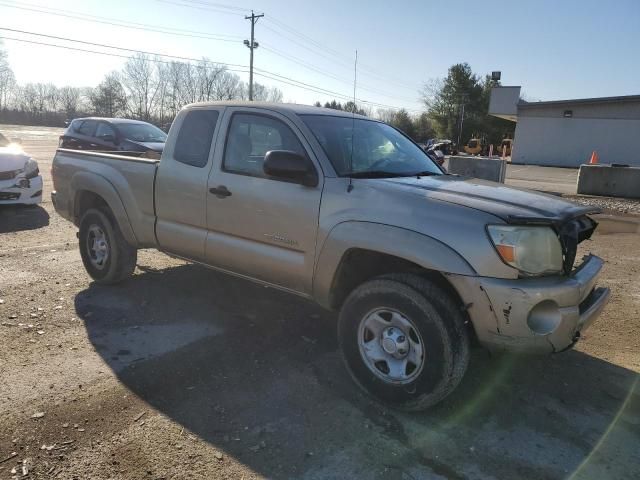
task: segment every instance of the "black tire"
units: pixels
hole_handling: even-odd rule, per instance
[[[137,249],[129,244],[122,234],[116,221],[114,221],[110,213],[95,209],[88,209],[83,215],[80,222],[79,245],[81,256],[86,270],[97,283],[104,284],[115,284],[121,282],[132,274],[135,268],[137,259]],[[104,239],[108,247],[108,254],[102,265],[96,265],[96,258],[89,246],[89,237],[96,228],[104,234]]]
[[[453,391],[463,378],[469,361],[470,337],[462,311],[448,294],[432,282],[417,276],[408,275],[382,277],[366,282],[353,291],[346,300],[340,312],[338,326],[338,338],[346,366],[356,383],[367,392],[392,407],[408,411],[422,410],[437,404]],[[424,358],[421,368],[405,383],[399,384],[380,377],[367,362],[360,348],[361,324],[369,313],[381,307],[399,312],[414,325],[423,346]]]

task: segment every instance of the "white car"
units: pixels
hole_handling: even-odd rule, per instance
[[[42,200],[42,196],[43,182],[39,170],[37,162],[29,156],[23,152],[19,145],[13,144],[0,133],[0,205],[11,204],[39,204]]]

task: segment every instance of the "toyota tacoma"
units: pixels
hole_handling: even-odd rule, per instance
[[[441,401],[456,388],[466,371],[472,342],[493,350],[546,354],[567,350],[599,315],[609,300],[609,289],[596,285],[604,260],[590,254],[576,261],[577,245],[591,236],[597,224],[589,215],[598,212],[556,197],[476,179],[447,174],[402,132],[382,122],[345,112],[307,106],[250,102],[221,102],[185,106],[173,123],[160,160],[58,149],[52,164],[55,210],[79,227],[79,248],[86,270],[97,283],[111,284],[125,280],[135,270],[137,249],[151,248],[312,300],[338,314],[338,338],[347,369],[358,384],[379,399],[403,410],[421,410]]]

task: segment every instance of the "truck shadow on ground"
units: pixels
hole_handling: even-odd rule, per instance
[[[441,405],[427,412],[409,414],[386,409],[359,391],[344,370],[337,348],[334,316],[303,300],[193,265],[183,265],[162,270],[149,270],[114,288],[92,286],[76,296],[76,312],[84,321],[93,346],[126,387],[163,414],[258,473],[271,478],[566,478],[579,470],[593,478],[638,478],[640,459],[636,446],[640,437],[640,402],[636,373],[576,351],[552,357],[538,358],[506,356],[492,357],[480,349],[474,352],[468,373],[457,391]]]
[[[6,233],[38,229],[49,225],[49,214],[45,209],[38,205],[0,205],[0,233]]]

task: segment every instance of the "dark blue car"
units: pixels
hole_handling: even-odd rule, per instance
[[[59,140],[59,146],[63,148],[118,153],[126,153],[130,155],[139,156],[159,157],[163,150],[167,136],[165,132],[151,124],[142,121],[114,118],[102,118],[92,117],[74,119],[69,125]]]

